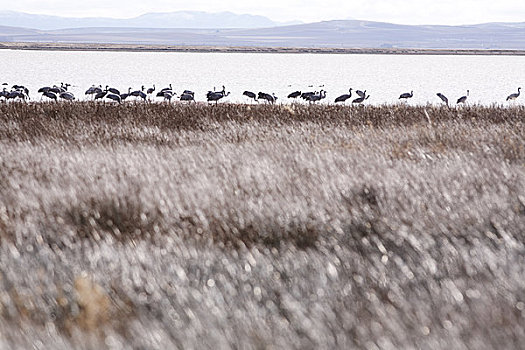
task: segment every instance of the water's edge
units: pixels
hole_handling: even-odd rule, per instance
[[[525,56],[525,50],[479,49],[428,49],[406,48],[320,48],[298,47],[265,47],[243,46],[187,46],[165,45],[120,44],[104,43],[64,43],[0,42],[0,49],[23,50],[64,51],[104,51],[137,52],[172,52],[225,53],[286,53],[309,54],[315,53],[324,54],[374,54],[397,55],[473,55],[496,56]]]

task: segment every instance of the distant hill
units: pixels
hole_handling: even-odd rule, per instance
[[[228,36],[231,40],[245,41],[254,44],[263,42],[269,46],[339,47],[386,48],[429,48],[503,49],[525,49],[525,23],[491,23],[475,25],[455,26],[425,25],[402,25],[380,22],[353,20],[345,20],[343,21],[329,21],[290,26],[252,30],[241,30]]]
[[[228,28],[254,28],[271,27],[286,24],[275,22],[265,17],[261,16],[246,14],[235,14],[230,12],[210,13],[198,11],[184,11],[161,13],[148,13],[134,18],[126,19],[104,18],[97,17],[89,18],[76,18],[30,14],[12,11],[0,11],[0,25],[5,26],[25,27],[46,30],[53,30],[67,28],[104,27],[125,27],[148,28],[211,28],[215,29]]]
[[[185,28],[181,29],[151,28],[122,28],[108,27],[74,28],[55,30],[33,30],[21,28],[0,27],[0,41],[86,43],[156,44],[168,45],[209,46],[256,46],[279,47],[364,48],[468,49],[525,49],[525,23],[489,23],[476,25],[454,26],[424,25],[400,25],[388,23],[353,20],[343,20],[264,28],[226,29],[215,29]]]
[[[41,32],[37,30],[33,29],[6,26],[0,25],[0,35],[4,36],[9,35],[17,36],[24,35],[32,36],[33,35],[39,35]]]

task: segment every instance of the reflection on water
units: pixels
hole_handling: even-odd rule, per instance
[[[371,96],[367,103],[377,104],[397,102],[401,93],[414,91],[414,96],[408,103],[412,104],[441,103],[436,93],[441,92],[454,101],[470,90],[469,102],[483,104],[504,103],[506,96],[517,91],[518,86],[525,86],[525,57],[511,56],[434,56],[370,55],[303,54],[202,53],[98,52],[24,51],[0,50],[0,83],[19,84],[26,85],[32,91],[31,98],[38,99],[36,91],[39,87],[67,82],[73,85],[70,89],[78,97],[84,98],[84,92],[92,84],[115,87],[125,92],[131,87],[138,90],[143,84],[147,88],[155,84],[158,90],[171,84],[179,94],[186,89],[196,91],[196,100],[205,100],[206,91],[215,89],[221,90],[223,84],[231,93],[224,101],[237,102],[249,101],[241,94],[246,90],[257,92],[262,91],[279,96],[278,102],[291,101],[285,97],[294,90],[311,91],[325,89],[328,97],[323,101],[332,103],[337,96],[347,93],[349,88],[366,90]],[[524,99],[518,99],[515,103],[524,103]]]

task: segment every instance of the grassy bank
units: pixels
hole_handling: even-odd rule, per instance
[[[382,106],[377,107],[201,105],[130,104],[121,106],[87,103],[0,104],[0,348],[27,348],[40,342],[46,348],[245,348],[478,348],[518,348],[525,340],[525,108],[472,107],[453,109],[432,107]]]
[[[406,48],[323,48],[301,47],[271,47],[249,46],[209,46],[205,45],[197,46],[186,45],[124,44],[94,43],[60,43],[52,42],[48,43],[38,42],[0,42],[0,49],[23,50],[70,51],[114,51],[137,52],[184,52],[227,53],[291,53],[302,54],[306,53],[323,54],[377,54],[400,55],[480,55],[503,56],[521,56],[525,55],[525,50],[493,49],[428,49]]]

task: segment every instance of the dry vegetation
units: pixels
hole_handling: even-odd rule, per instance
[[[22,50],[69,51],[113,51],[136,52],[204,52],[208,53],[212,52],[217,53],[293,53],[302,54],[306,53],[331,54],[377,54],[400,55],[487,55],[525,56],[525,50],[505,49],[425,49],[403,48],[338,48],[334,47],[330,48],[316,47],[275,47],[253,46],[213,46],[201,45],[197,46],[185,45],[127,44],[92,43],[42,42],[0,42],[0,49]]]
[[[520,348],[525,342],[525,108],[473,107],[454,109],[432,107],[380,106],[376,107],[200,105],[131,104],[119,106],[86,102],[70,104],[0,104],[0,348],[50,349],[190,348],[239,349],[262,348],[336,348],[399,349],[420,348],[489,349]]]

